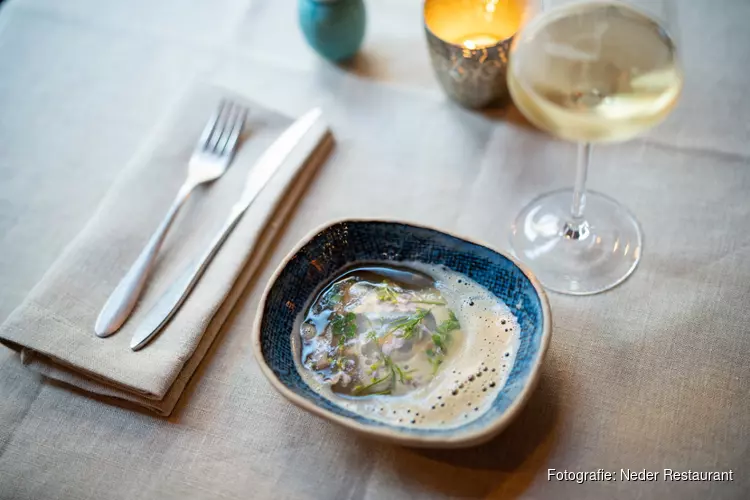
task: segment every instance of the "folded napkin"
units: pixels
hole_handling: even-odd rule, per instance
[[[245,178],[253,163],[292,121],[226,90],[203,83],[194,83],[146,146],[119,177],[91,219],[29,295],[0,328],[0,342],[19,352],[24,364],[46,376],[96,394],[126,400],[165,416],[171,414],[179,397],[241,293],[257,269],[275,235],[332,145],[332,138],[323,122],[308,134],[246,212],[176,316],[148,346],[135,353],[128,347],[136,327],[155,301],[191,261],[201,255],[224,222],[243,189]],[[222,97],[247,104],[249,112],[237,154],[225,175],[214,183],[198,188],[183,207],[165,241],[144,292],[133,314],[117,334],[105,339],[95,337],[93,327],[99,311],[160,222],[186,176],[189,159],[202,129]]]

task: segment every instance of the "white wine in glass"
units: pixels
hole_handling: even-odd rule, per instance
[[[558,137],[579,143],[579,163],[574,188],[546,194],[531,202],[516,219],[512,228],[511,245],[516,256],[528,263],[546,287],[562,293],[589,294],[601,292],[619,284],[633,272],[640,258],[642,243],[641,229],[629,211],[607,196],[584,190],[592,144],[627,140],[643,132],[663,120],[674,107],[681,92],[683,79],[673,40],[662,24],[644,11],[620,1],[578,2],[546,11],[528,24],[515,39],[508,68],[508,86],[516,106],[536,126]]]

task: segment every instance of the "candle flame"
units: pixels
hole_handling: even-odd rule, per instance
[[[501,40],[498,36],[487,34],[475,34],[464,37],[456,42],[467,49],[472,50],[493,46]]]

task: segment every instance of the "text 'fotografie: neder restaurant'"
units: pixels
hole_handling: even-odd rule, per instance
[[[723,471],[678,471],[666,468],[661,471],[649,471],[645,469],[638,470],[620,469],[619,473],[615,471],[606,471],[601,468],[595,471],[575,471],[548,469],[548,481],[573,481],[580,484],[588,481],[592,482],[607,481],[697,481],[733,481],[733,470]]]

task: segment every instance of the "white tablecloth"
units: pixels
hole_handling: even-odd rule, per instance
[[[368,32],[361,57],[347,69],[326,64],[308,49],[297,27],[296,3],[290,0],[224,0],[181,2],[176,0],[6,0],[0,7],[0,322],[17,306],[88,219],[109,186],[154,125],[196,74],[234,88],[278,111],[294,115],[321,104],[338,139],[337,149],[310,187],[259,276],[254,280],[170,420],[109,405],[44,381],[22,367],[8,349],[0,349],[0,499],[273,498],[439,498],[443,497],[612,498],[747,498],[750,493],[750,169],[750,4],[745,0],[680,2],[680,39],[688,82],[680,105],[667,122],[640,139],[595,150],[590,178],[591,187],[616,197],[638,215],[646,235],[643,261],[634,275],[619,288],[587,299],[550,295],[556,327],[540,385],[527,408],[504,434],[479,449],[447,452],[414,451],[370,441],[308,415],[276,394],[261,374],[250,350],[249,330],[264,283],[285,254],[310,229],[338,216],[380,216],[427,223],[505,248],[510,219],[533,195],[572,183],[575,148],[528,128],[513,110],[506,117],[469,112],[446,100],[433,78],[422,33],[420,1],[380,0],[368,2]],[[589,471],[600,468],[618,472],[618,481],[580,484],[548,479],[548,470]],[[733,482],[664,482],[664,470],[734,471]],[[619,469],[662,471],[657,482],[619,481]]]

